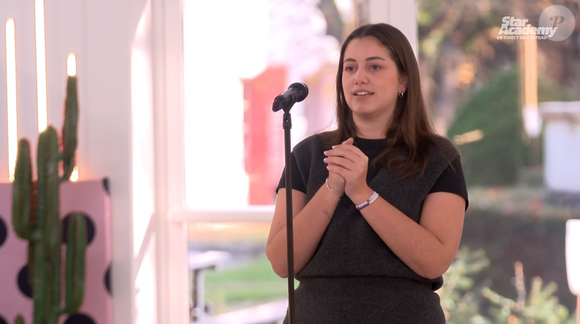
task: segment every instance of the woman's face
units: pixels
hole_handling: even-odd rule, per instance
[[[396,106],[398,93],[406,91],[406,77],[399,75],[396,64],[391,58],[389,50],[385,47],[374,37],[355,38],[347,45],[344,55],[342,77],[342,85],[345,99],[353,114],[360,118],[378,118],[382,116],[388,118],[393,112]]]

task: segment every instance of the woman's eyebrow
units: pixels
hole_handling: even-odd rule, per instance
[[[365,60],[367,61],[374,60],[384,60],[382,61],[386,60],[382,57],[376,56],[371,56],[373,57],[369,57]]]
[[[384,61],[385,59],[381,57],[377,56],[373,56],[365,59],[366,61],[377,60],[382,60]],[[342,62],[356,62],[356,60],[352,58],[347,58]]]

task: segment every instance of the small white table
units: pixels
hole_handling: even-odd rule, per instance
[[[217,270],[222,268],[225,262],[231,258],[231,254],[223,251],[208,251],[204,252],[193,252],[189,254],[189,263],[190,275],[193,280],[192,301],[191,314],[193,321],[198,321],[207,315],[204,296],[204,273],[209,270]]]

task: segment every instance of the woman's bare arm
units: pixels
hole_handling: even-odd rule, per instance
[[[304,193],[292,189],[294,249],[294,272],[297,273],[306,265],[313,255],[331,219],[339,200],[338,196],[331,192],[323,185],[309,202],[305,204],[306,197]],[[266,247],[266,254],[270,262],[275,273],[284,278],[288,276],[287,247],[286,204],[286,189],[283,188],[278,191],[273,219],[271,225]]]
[[[382,198],[378,198],[374,203],[361,210],[363,216],[374,230],[396,255],[408,266],[420,276],[431,279],[441,276],[448,268],[454,260],[461,239],[464,219],[465,201],[460,195],[444,192],[436,192],[428,195],[424,201],[420,223],[415,222]],[[369,197],[373,190],[369,188],[367,192]],[[355,201],[365,201],[360,198],[355,198]]]
[[[419,275],[426,278],[436,278],[443,274],[454,260],[461,239],[465,210],[465,201],[463,197],[452,193],[442,192],[433,192],[426,197],[422,207],[420,223],[415,222],[385,200],[379,197],[375,202],[361,210],[363,216],[374,230],[395,254],[409,267]],[[366,179],[368,163],[368,157],[354,145],[337,145],[332,150],[324,152],[327,156],[325,162],[329,163],[329,172],[334,172],[346,179],[345,194],[357,205],[369,199],[373,191],[368,185]]]

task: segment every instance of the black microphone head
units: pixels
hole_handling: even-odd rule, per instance
[[[308,88],[305,83],[300,82],[296,82],[292,84],[291,84],[288,89],[292,89],[297,92],[296,93],[296,97],[295,98],[296,102],[300,102],[304,100],[308,95]]]
[[[288,110],[297,102],[301,102],[307,97],[308,93],[308,89],[305,83],[297,82],[290,85],[287,90],[276,97],[273,104],[272,110],[275,112],[282,109]]]

